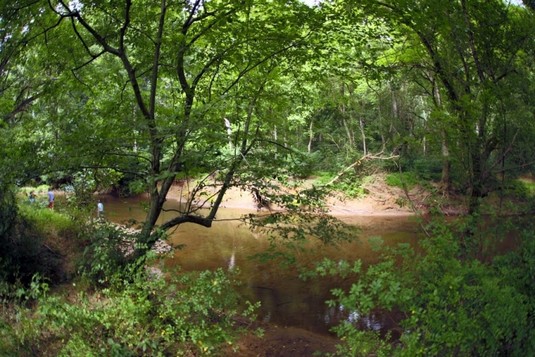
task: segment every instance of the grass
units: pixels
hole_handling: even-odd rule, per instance
[[[389,186],[411,189],[417,185],[420,181],[420,180],[417,174],[413,172],[396,172],[387,174],[385,181]]]
[[[519,180],[528,192],[530,196],[534,196],[535,194],[535,180],[534,180],[530,178],[520,178]]]
[[[27,198],[29,194],[32,190],[33,191],[39,196],[40,195],[46,195],[47,192],[49,187],[48,185],[38,185],[40,186],[34,187],[27,186],[19,188],[19,193],[23,193]]]
[[[75,224],[69,215],[46,208],[42,207],[36,204],[23,204],[19,206],[19,212],[26,220],[33,223],[38,231],[47,234],[51,234],[68,230],[74,228]]]

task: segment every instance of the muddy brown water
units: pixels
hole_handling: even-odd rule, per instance
[[[300,279],[298,270],[293,266],[283,266],[274,262],[262,262],[251,257],[268,248],[268,238],[257,233],[253,233],[238,220],[242,215],[255,212],[243,209],[221,208],[211,229],[192,224],[184,224],[170,231],[169,242],[174,245],[183,245],[183,249],[177,249],[172,257],[165,262],[169,266],[179,266],[182,271],[213,269],[238,269],[240,279],[243,283],[241,290],[243,298],[252,301],[261,301],[261,306],[258,315],[261,320],[279,325],[303,328],[316,333],[330,334],[330,328],[342,319],[349,319],[366,328],[381,330],[391,328],[391,316],[380,314],[361,316],[355,311],[349,311],[343,307],[329,308],[324,301],[332,298],[331,289],[346,285],[348,281],[329,278],[304,281]],[[344,243],[338,246],[317,246],[313,249],[297,254],[300,263],[309,265],[326,257],[337,260],[342,259],[352,261],[360,258],[366,264],[377,260],[377,253],[372,250],[368,239],[379,236],[388,246],[404,242],[414,245],[420,237],[419,227],[413,216],[345,216],[339,218],[347,223],[361,227],[357,239],[350,243]],[[131,220],[142,221],[146,215],[144,209],[147,203],[142,198],[130,199],[106,197],[104,201],[106,218],[111,221],[121,223]],[[178,202],[169,199],[166,208],[178,208]],[[171,218],[172,212],[163,212],[162,219]]]

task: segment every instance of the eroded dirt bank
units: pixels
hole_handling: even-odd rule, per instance
[[[416,187],[406,191],[398,187],[394,187],[387,185],[384,181],[384,177],[378,175],[373,182],[366,184],[364,188],[365,195],[358,198],[349,198],[340,193],[335,192],[327,198],[325,204],[331,214],[335,216],[353,216],[357,215],[366,216],[386,216],[399,215],[401,216],[412,215],[416,213],[426,213],[431,206],[435,206],[439,204],[424,188]],[[232,208],[240,208],[246,210],[253,210],[257,208],[257,204],[254,199],[252,193],[247,191],[242,190],[235,188],[227,190],[221,207]],[[184,202],[188,195],[189,187],[193,187],[193,181],[188,188],[188,184],[173,187],[169,193],[168,198]],[[303,183],[303,186],[311,186],[313,181],[309,179]],[[448,206],[443,209],[450,209]]]

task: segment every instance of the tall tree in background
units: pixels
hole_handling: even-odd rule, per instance
[[[399,0],[390,2],[372,1],[363,1],[366,13],[372,13],[390,23],[396,24],[409,40],[420,46],[423,58],[427,58],[432,71],[441,85],[441,92],[451,114],[455,116],[453,140],[458,144],[457,155],[462,158],[463,168],[467,173],[467,187],[471,197],[469,207],[470,213],[478,210],[480,198],[487,194],[489,189],[489,182],[493,180],[493,169],[497,150],[511,145],[511,142],[500,141],[499,130],[503,127],[502,120],[509,121],[513,119],[507,115],[507,100],[513,95],[499,90],[505,85],[510,81],[523,81],[517,75],[519,66],[524,66],[522,55],[532,43],[530,33],[531,22],[521,9],[508,5],[501,0],[489,1],[465,0],[444,2],[431,0],[417,2]]]
[[[393,146],[393,142],[379,133],[388,120],[390,108],[386,111],[381,108],[378,89],[394,75],[384,61],[384,53],[390,49],[396,41],[381,19],[377,20],[363,12],[361,6],[348,7],[344,2],[334,2],[322,2],[320,6],[325,15],[325,21],[321,31],[314,34],[313,39],[315,55],[311,55],[307,64],[303,70],[303,77],[314,83],[315,95],[314,103],[315,109],[308,118],[309,133],[308,138],[308,150],[314,150],[321,153],[330,169],[339,169],[353,163],[363,155],[385,151]]]

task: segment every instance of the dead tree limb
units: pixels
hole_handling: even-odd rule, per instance
[[[390,160],[394,159],[399,158],[399,155],[392,155],[387,157],[381,156],[382,152],[375,154],[366,154],[364,155],[353,163],[342,170],[332,179],[327,183],[327,185],[331,185],[332,184],[338,180],[348,171],[361,164],[365,161],[372,160]]]

